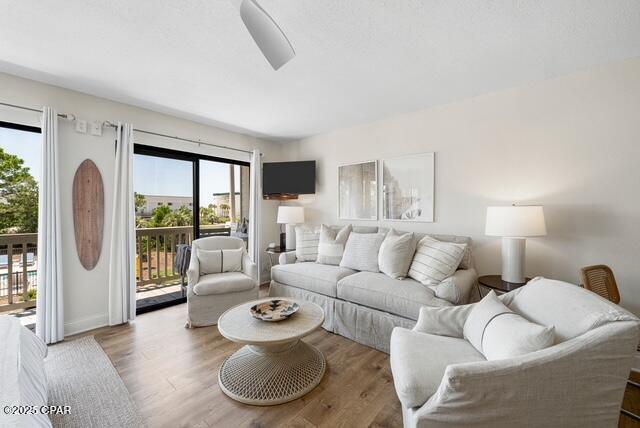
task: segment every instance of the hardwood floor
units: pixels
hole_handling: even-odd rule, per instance
[[[319,348],[326,356],[327,371],[320,385],[301,399],[278,406],[262,407],[244,405],[226,397],[217,385],[217,371],[223,360],[240,346],[223,338],[215,326],[195,329],[184,329],[186,305],[183,304],[138,316],[135,321],[129,325],[100,329],[92,332],[113,363],[150,427],[271,427],[280,426],[303,427],[363,427],[367,426],[402,427],[401,407],[394,390],[388,355],[320,329],[304,339]]]
[[[326,355],[327,371],[319,386],[301,399],[277,406],[261,407],[244,405],[226,397],[217,385],[217,371],[224,359],[241,346],[222,338],[215,326],[195,329],[184,329],[186,305],[182,304],[138,316],[134,322],[128,325],[98,329],[84,334],[93,334],[113,363],[150,427],[280,427],[402,427],[400,404],[394,390],[388,355],[321,329],[308,336],[305,340],[319,348]],[[638,403],[638,389],[630,386],[625,394],[624,409],[636,412]],[[619,427],[639,427],[639,421],[622,413]]]

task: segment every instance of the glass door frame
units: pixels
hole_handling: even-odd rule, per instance
[[[192,213],[193,217],[192,221],[193,225],[193,239],[198,239],[200,236],[200,160],[250,167],[250,163],[212,156],[159,147],[140,144],[134,144],[134,154],[159,157],[169,159],[179,160],[191,162],[192,166],[192,184],[193,208]],[[185,297],[140,308],[136,308],[136,314],[140,314],[151,311],[187,302]]]

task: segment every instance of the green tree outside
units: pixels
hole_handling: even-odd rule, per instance
[[[143,209],[146,205],[146,200],[145,196],[134,191],[134,195],[135,207],[136,212]]]
[[[17,156],[10,154],[0,147],[0,233],[36,233],[38,225],[38,184],[30,172],[29,168],[24,166],[24,161]]]

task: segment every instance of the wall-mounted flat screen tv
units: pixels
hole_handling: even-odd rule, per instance
[[[263,195],[267,196],[276,195],[290,195],[315,194],[315,161],[298,161],[296,162],[275,162],[263,164]]]

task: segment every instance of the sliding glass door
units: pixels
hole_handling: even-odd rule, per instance
[[[179,303],[184,302],[186,278],[182,278],[175,265],[176,256],[184,245],[190,245],[193,239],[209,236],[236,236],[246,240],[246,223],[242,221],[248,217],[249,184],[249,164],[230,160],[136,144],[134,160],[134,192],[136,212],[136,252],[137,312],[141,313]]]
[[[184,293],[179,272],[174,269],[174,261],[180,244],[190,244],[194,236],[193,221],[193,161],[161,156],[143,151],[134,155],[134,193],[136,213],[136,263],[137,309],[138,313],[184,301]]]

